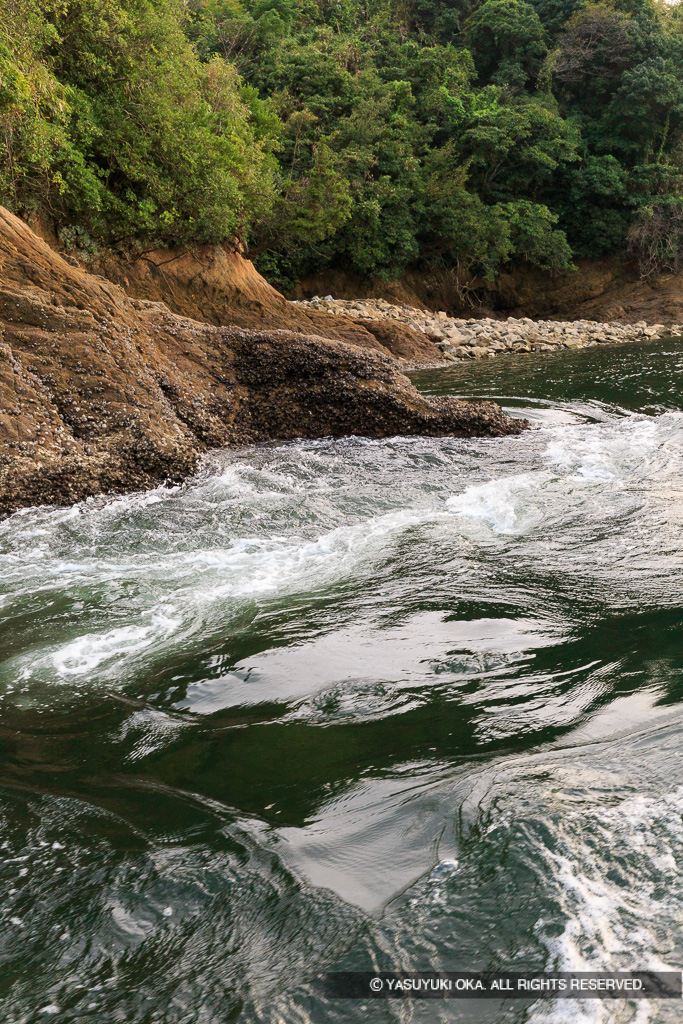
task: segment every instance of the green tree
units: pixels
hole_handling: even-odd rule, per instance
[[[633,246],[635,226],[652,226],[674,246],[677,203],[683,193],[683,15],[679,6],[641,0],[468,0],[285,0],[6,0],[0,7],[0,196],[16,210],[37,207],[94,241],[217,241],[236,234],[246,239],[259,266],[284,285],[313,270],[336,266],[367,276],[397,277],[409,266],[455,266],[463,275],[489,276],[517,261],[553,268],[567,265],[572,253],[598,257]]]
[[[3,115],[8,125],[17,125],[3,176],[12,180],[3,190],[3,199],[15,206],[45,205],[58,221],[81,224],[95,237],[110,240],[153,238],[168,241],[215,241],[246,232],[250,219],[263,213],[271,203],[275,168],[272,152],[276,122],[255,109],[264,105],[253,93],[245,98],[235,69],[221,60],[200,64],[182,32],[180,5],[149,0],[45,0],[41,4],[10,0],[2,21],[2,49],[15,69],[32,64],[19,93],[3,96]],[[28,9],[32,18],[28,33],[20,27]]]
[[[534,8],[523,0],[486,0],[473,14],[465,25],[464,38],[475,56],[475,64],[483,82],[491,81],[517,89],[522,89],[529,78],[535,77],[547,51],[546,33]]]

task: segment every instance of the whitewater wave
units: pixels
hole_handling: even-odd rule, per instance
[[[683,505],[670,500],[681,458],[672,458],[672,439],[680,429],[680,416],[644,417],[615,415],[598,423],[546,425],[525,445],[522,471],[506,472],[521,461],[508,442],[484,442],[477,448],[456,439],[322,440],[211,458],[209,467],[185,486],[110,499],[92,499],[70,509],[24,511],[0,525],[0,564],[7,588],[0,614],[9,627],[15,605],[29,601],[36,621],[43,616],[42,636],[28,629],[22,651],[2,666],[0,676],[7,682],[121,675],[139,659],[148,659],[178,643],[198,643],[248,605],[364,584],[396,561],[418,581],[424,564],[435,553],[457,573],[472,574],[469,545],[484,546],[509,578],[513,562],[526,571],[545,550],[548,570],[600,584],[600,574],[613,591],[621,582],[629,590],[637,578],[641,595],[650,583],[662,593],[657,554],[669,554],[668,573],[682,566],[674,531],[680,527]],[[67,621],[49,610],[66,602],[74,611]],[[624,522],[630,522],[629,537],[623,537]]]

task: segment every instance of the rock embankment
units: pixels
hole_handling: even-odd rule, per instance
[[[178,481],[193,472],[205,450],[229,445],[330,435],[358,434],[375,437],[406,434],[497,437],[522,432],[527,422],[507,417],[495,403],[426,398],[415,389],[390,356],[312,334],[215,326],[173,313],[165,303],[130,297],[119,287],[62,259],[20,219],[0,207],[0,514],[26,506],[49,503],[70,504],[92,494],[148,488],[165,480]]]
[[[436,345],[445,360],[490,358],[498,355],[549,351],[593,346],[599,344],[654,340],[667,336],[683,336],[683,325],[648,324],[642,321],[632,325],[614,321],[606,323],[584,320],[571,321],[537,320],[510,317],[505,320],[449,317],[445,312],[435,312],[408,306],[399,306],[382,299],[356,301],[327,297],[298,301],[298,305],[316,311],[353,318],[357,321],[388,321],[402,323],[414,331],[422,332]]]
[[[232,326],[254,330],[287,330],[297,333],[322,336],[386,354],[411,364],[432,363],[441,359],[439,352],[425,334],[397,321],[357,319],[342,314],[333,318],[323,312],[289,302],[259,274],[253,264],[234,247],[227,245],[203,245],[190,251],[183,247],[153,250],[135,254],[115,253],[93,259],[84,269],[102,276],[121,287],[132,298],[164,302],[173,313],[217,326]]]

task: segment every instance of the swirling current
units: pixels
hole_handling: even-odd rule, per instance
[[[138,1024],[382,1024],[386,1022],[663,1022],[680,1020],[678,1004],[652,1002],[350,1001],[327,999],[318,979],[328,970],[680,969],[683,964],[683,649],[683,344],[664,342],[487,361],[414,375],[426,392],[495,397],[534,424],[522,437],[484,440],[405,438],[302,441],[213,454],[198,475],[182,486],[17,513],[0,524],[0,878],[0,1020],[11,1024],[45,1021]]]

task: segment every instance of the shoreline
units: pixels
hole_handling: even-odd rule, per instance
[[[401,371],[400,361],[384,351],[311,332],[303,333],[272,326],[275,313],[261,329],[214,325],[174,313],[163,301],[132,297],[121,287],[66,262],[17,217],[0,207],[0,458],[0,517],[21,508],[44,504],[70,505],[92,494],[134,491],[189,477],[206,451],[246,443],[356,434],[372,437],[417,434],[428,436],[493,437],[519,434],[527,422],[506,416],[497,403],[422,395]]]
[[[395,305],[383,299],[353,300],[335,299],[331,296],[315,297],[309,300],[296,300],[296,305],[334,316],[351,316],[359,320],[388,320],[401,323],[427,336],[441,352],[443,359],[432,366],[442,366],[471,359],[492,358],[502,355],[534,354],[607,344],[654,341],[666,337],[683,337],[683,324],[648,324],[644,321],[628,324],[618,321],[605,322],[584,320],[565,321],[510,317],[506,319],[449,317],[445,311],[433,312],[415,307]],[[409,369],[428,368],[425,364],[411,364]]]

